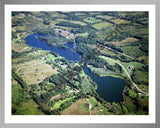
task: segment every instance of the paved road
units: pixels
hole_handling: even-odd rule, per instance
[[[110,61],[114,61],[114,62],[119,64],[123,69],[132,83],[136,88],[136,89],[144,95],[148,96],[150,94],[148,94],[140,89],[138,87],[131,78],[127,71],[121,63],[113,59],[109,58],[106,58],[112,60]]]

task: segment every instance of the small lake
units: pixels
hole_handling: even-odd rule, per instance
[[[123,94],[122,96],[123,90],[126,84],[124,80],[117,78],[108,76],[104,77],[99,77],[91,73],[87,67],[85,66],[84,70],[85,74],[86,74],[98,85],[97,92],[100,96],[102,98],[108,102],[122,102],[123,100]],[[81,58],[80,54],[76,53],[71,50],[74,46],[69,44],[63,44],[69,48],[67,49],[62,49],[55,47],[54,47],[47,45],[47,42],[39,40],[40,35],[38,34],[31,34],[33,35],[29,35],[24,39],[26,40],[26,44],[33,47],[40,48],[43,50],[50,50],[51,52],[55,52],[59,54],[61,56],[68,60],[75,61],[80,61],[81,59]],[[37,36],[37,38],[34,37]],[[58,38],[57,35],[56,38]]]
[[[62,49],[55,47],[50,46],[46,43],[48,42],[42,41],[41,40],[40,42],[39,37],[45,37],[38,34],[31,34],[33,35],[28,35],[25,39],[27,45],[38,48],[41,48],[43,50],[49,50],[49,51],[58,53],[58,54],[68,60],[75,61],[80,61],[81,59],[81,58],[80,54],[77,53],[72,51],[71,49],[75,46],[68,44],[63,44],[69,48],[67,49]],[[54,37],[57,38],[57,37],[58,36]],[[36,36],[37,38],[34,37]],[[47,37],[49,36],[44,36]]]
[[[85,65],[84,70],[85,74],[87,74],[98,86],[98,87],[96,91],[98,93],[100,97],[109,102],[122,102],[123,100],[123,94],[122,96],[123,90],[126,84],[125,81],[119,78],[117,78],[109,76],[101,77],[97,76],[90,72],[89,67],[88,69]]]

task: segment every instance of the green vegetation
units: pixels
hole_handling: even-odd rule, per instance
[[[31,97],[25,93],[24,92],[20,85],[19,84],[17,85],[12,85],[12,114],[15,115],[44,115],[44,113],[39,109],[37,104],[33,101]]]
[[[51,35],[55,36],[55,30],[51,28],[47,28],[43,27],[44,28],[36,28],[34,31],[34,32],[39,34],[42,35]]]
[[[61,105],[63,103],[74,98],[75,97],[70,97],[72,98],[68,98],[64,100],[60,100],[57,102],[56,103],[51,109],[51,110],[58,109]]]
[[[92,24],[97,23],[102,21],[102,20],[94,18],[95,17],[88,17],[84,19],[84,21],[90,24]]]
[[[131,76],[135,82],[139,84],[143,84],[148,85],[148,67],[141,67],[143,68],[138,68],[133,70],[132,76]]]
[[[83,27],[79,24],[72,23],[64,21],[60,21],[62,22],[56,23],[57,26],[63,26],[76,28],[80,28]]]
[[[103,28],[109,27],[113,25],[112,24],[108,22],[104,21],[105,22],[102,22],[92,25],[93,27],[99,30]]]
[[[88,115],[89,111],[87,103],[92,103],[92,115],[148,115],[148,97],[144,95],[139,95],[137,90],[122,68],[123,65],[131,78],[141,90],[148,93],[148,58],[148,12],[118,12],[114,11],[110,12],[87,12],[85,11],[81,12],[75,11],[63,12],[59,11],[51,12],[40,11],[42,12],[12,12],[12,82],[14,83],[12,86],[12,115],[45,115],[43,114],[51,115]],[[91,78],[84,73],[83,68],[86,64],[92,73],[99,76],[110,76],[119,77],[125,80],[126,86],[123,92],[123,97],[124,101],[119,103],[110,103],[101,98],[96,91],[97,85],[93,82]],[[59,56],[57,53],[29,47],[25,43],[25,37],[36,32],[40,35],[39,40],[47,42],[48,45],[64,49],[69,48],[64,45],[66,43],[74,45],[73,51],[74,51],[82,55],[82,61],[69,61],[64,58]],[[109,40],[105,39],[110,36]],[[39,37],[35,36],[35,40]],[[133,68],[129,68],[130,65]]]

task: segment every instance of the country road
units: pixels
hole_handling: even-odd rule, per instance
[[[108,59],[115,62],[116,63],[118,63],[123,69],[132,83],[136,88],[138,91],[147,96],[148,96],[150,95],[145,92],[139,89],[138,87],[131,78],[127,71],[121,63],[113,59],[109,58],[106,59]]]

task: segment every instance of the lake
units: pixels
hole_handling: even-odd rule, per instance
[[[45,41],[41,41],[40,42],[39,37],[43,37],[41,35],[37,34],[31,34],[33,35],[28,35],[25,39],[27,45],[38,48],[41,48],[43,50],[49,50],[49,51],[58,53],[58,54],[68,60],[75,61],[80,61],[81,59],[81,58],[80,54],[77,53],[72,51],[71,49],[75,46],[68,44],[63,44],[69,48],[67,49],[62,49],[55,47],[49,46]],[[34,37],[36,36],[37,38]],[[46,35],[45,37],[47,37]],[[56,37],[57,39],[57,36]]]
[[[123,90],[125,86],[125,81],[119,78],[111,77],[112,76],[100,77],[95,75],[91,73],[87,67],[85,65],[84,70],[85,74],[86,74],[98,85],[97,92],[100,96],[100,97],[109,102],[122,102],[123,100]],[[80,54],[76,53],[71,50],[74,46],[69,44],[63,44],[69,48],[67,49],[62,49],[55,47],[54,47],[47,45],[47,42],[41,41],[39,39],[40,35],[38,34],[31,34],[33,35],[29,35],[24,39],[26,40],[26,44],[33,47],[40,48],[43,50],[50,50],[50,51],[58,53],[61,56],[68,60],[75,61],[80,61],[81,59],[81,58]],[[37,38],[34,37],[37,36]],[[56,38],[58,38],[57,35]]]
[[[101,77],[97,76],[90,72],[89,67],[88,69],[85,65],[84,70],[85,74],[87,74],[98,86],[97,90],[96,91],[99,95],[100,97],[109,102],[122,102],[123,100],[123,90],[126,84],[125,81],[119,78],[117,78],[109,76]]]

